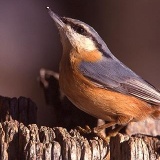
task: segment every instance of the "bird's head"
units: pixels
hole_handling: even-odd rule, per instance
[[[67,47],[70,43],[71,47],[72,47],[80,52],[82,51],[89,52],[97,50],[101,52],[106,52],[104,53],[110,54],[110,52],[107,46],[98,34],[92,27],[85,23],[79,20],[74,19],[65,17],[61,17],[56,14],[48,8],[49,9],[49,13],[52,18],[55,22],[59,30],[63,47]]]

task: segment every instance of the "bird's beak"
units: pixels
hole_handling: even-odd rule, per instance
[[[48,12],[52,18],[55,22],[58,28],[64,28],[65,24],[61,19],[61,17],[56,14],[48,7],[47,6]]]

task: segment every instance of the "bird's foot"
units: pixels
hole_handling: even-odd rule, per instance
[[[91,128],[87,125],[86,124],[85,128],[80,127],[82,126],[77,126],[78,131],[83,134],[91,134],[92,132]]]
[[[80,133],[89,135],[93,135],[100,138],[106,142],[108,144],[110,140],[110,138],[108,135],[107,137],[102,134],[101,132],[102,131],[96,128],[98,127],[96,127],[92,129],[87,125],[86,124],[85,128],[83,128],[79,126],[77,126],[77,128]]]
[[[110,122],[110,123],[95,127],[92,129],[87,125],[86,124],[85,128],[83,128],[79,126],[77,127],[79,132],[83,134],[88,134],[88,135],[90,134],[98,137],[105,141],[107,144],[110,142],[110,138],[113,137],[115,137],[124,126],[123,125],[119,126],[118,125],[115,129],[108,131],[108,133],[106,135],[102,134],[102,130],[106,128],[110,127],[116,123],[114,122]]]

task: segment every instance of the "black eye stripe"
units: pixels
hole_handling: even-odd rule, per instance
[[[61,17],[61,20],[66,24],[70,25],[73,30],[82,35],[83,35],[87,36],[87,32],[85,28],[82,26],[78,24],[76,24],[70,21],[64,17]]]

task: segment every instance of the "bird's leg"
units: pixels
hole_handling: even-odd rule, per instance
[[[102,139],[107,143],[109,143],[110,139],[110,134],[109,136],[105,136],[101,134],[101,132],[102,130],[110,127],[115,125],[117,123],[115,122],[109,122],[111,123],[107,123],[100,126],[98,126],[94,128],[93,128],[92,132]]]
[[[104,129],[108,128],[115,125],[117,123],[115,122],[109,122],[111,123],[106,123],[104,124],[93,128],[93,130],[92,130],[95,134],[103,130]]]
[[[118,126],[114,129],[108,132],[106,136],[107,137],[115,137],[124,126],[125,125],[120,125]]]
[[[123,115],[119,116],[117,120],[117,124],[120,124],[112,130],[107,133],[107,137],[115,137],[124,126],[125,128],[126,124],[128,124],[133,118],[134,117],[126,116],[121,116]]]

